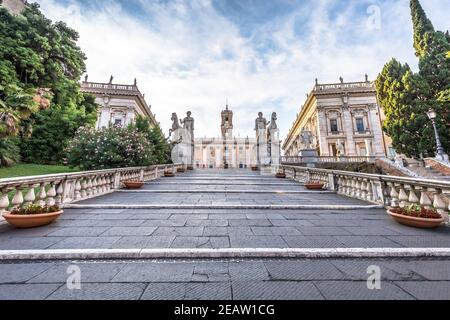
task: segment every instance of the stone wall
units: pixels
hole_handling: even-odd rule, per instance
[[[450,165],[445,165],[433,159],[425,159],[425,163],[426,167],[430,167],[436,170],[445,175],[446,175],[450,176]]]

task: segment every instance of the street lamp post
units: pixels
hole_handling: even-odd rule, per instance
[[[427,115],[431,121],[434,129],[436,142],[437,148],[436,158],[442,161],[448,162],[450,157],[446,154],[441,142],[440,139],[436,124],[436,120],[437,114],[431,107],[427,113]]]

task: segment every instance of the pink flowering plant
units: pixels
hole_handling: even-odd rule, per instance
[[[81,168],[83,170],[97,170],[122,167],[146,166],[155,164],[157,161],[154,152],[154,147],[145,134],[139,131],[133,126],[129,126],[124,128],[115,126],[98,130],[90,128],[80,128],[74,138],[70,143],[67,149],[67,161],[70,166]]]

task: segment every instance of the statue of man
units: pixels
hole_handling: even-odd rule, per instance
[[[194,130],[194,118],[190,116],[193,114],[189,111],[187,113],[187,117],[180,121],[183,126],[184,130],[185,129],[192,134]]]
[[[345,155],[345,147],[342,141],[340,140],[338,140],[336,144],[337,154],[337,156],[341,157]]]
[[[261,112],[258,113],[258,117],[255,121],[255,130],[257,131],[261,129],[265,130],[267,127],[268,123],[266,119],[266,118],[263,117],[263,113]]]

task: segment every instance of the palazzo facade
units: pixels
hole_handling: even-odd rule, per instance
[[[309,94],[305,103],[301,108],[282,147],[286,156],[298,156],[303,149],[315,149],[320,156],[356,156],[395,157],[395,152],[391,145],[391,139],[383,133],[382,126],[385,116],[377,101],[375,83],[368,80],[367,75],[365,82],[344,82],[341,77],[340,83],[324,84],[319,84],[317,80],[315,86]],[[305,146],[305,135],[309,137]]]
[[[195,138],[194,143],[194,152],[193,165],[198,168],[248,168],[257,163],[256,146],[256,138],[242,138],[234,137],[233,132],[233,113],[227,105],[221,114],[221,136],[213,138]]]
[[[152,128],[158,126],[156,119],[145,99],[145,97],[139,90],[135,81],[133,85],[127,85],[113,84],[111,78],[109,83],[88,82],[87,76],[81,84],[81,92],[92,94],[96,97],[95,101],[99,106],[96,125],[97,129],[108,127],[112,125],[125,126],[134,122],[135,118],[140,115],[148,119]]]

